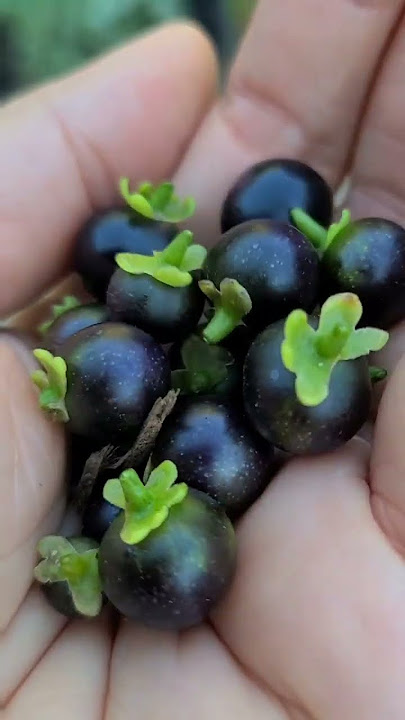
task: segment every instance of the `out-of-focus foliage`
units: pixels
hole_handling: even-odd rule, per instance
[[[5,95],[14,88],[52,77],[77,66],[85,60],[156,24],[178,17],[193,17],[207,26],[217,43],[220,54],[225,61],[233,49],[254,5],[254,0],[0,0],[0,92]]]

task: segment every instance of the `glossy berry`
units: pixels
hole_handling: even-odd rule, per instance
[[[140,328],[151,335],[160,342],[165,343],[173,342],[183,338],[192,332],[197,325],[203,311],[205,299],[195,279],[190,285],[182,287],[173,287],[163,283],[148,275],[133,275],[119,268],[114,273],[110,282],[107,294],[107,304],[114,319],[134,325]]]
[[[112,442],[117,438],[135,437],[156,400],[166,394],[170,388],[170,367],[164,351],[156,341],[139,329],[118,323],[105,323],[85,329],[69,339],[60,352],[67,364],[67,390],[65,402],[70,421],[69,428],[73,433]]]
[[[100,301],[104,301],[108,285],[116,266],[114,257],[117,253],[124,252],[139,253],[147,255],[152,255],[153,250],[163,250],[177,232],[176,226],[171,224],[148,219],[129,209],[117,209],[97,214],[88,221],[79,232],[76,242],[74,262],[76,271],[80,274],[88,291]]]
[[[102,540],[99,553],[99,566],[103,589],[109,600],[123,616],[147,626],[170,631],[185,629],[201,623],[225,593],[233,576],[236,556],[235,537],[232,525],[222,509],[212,500],[202,493],[191,490],[181,503],[170,508],[167,518],[161,526],[154,530],[142,541],[133,545],[123,542],[120,535],[124,523],[123,512],[112,524]]]
[[[165,460],[171,460],[177,466],[179,481],[185,482],[191,487],[206,493],[219,502],[230,517],[234,518],[242,514],[259,496],[267,486],[271,478],[273,454],[271,446],[255,433],[251,429],[239,406],[235,403],[219,401],[215,398],[188,398],[179,400],[175,409],[166,421],[158,437],[152,456],[152,466],[156,467]]]
[[[371,325],[386,329],[391,327],[405,318],[405,229],[392,221],[375,218],[367,218],[350,223],[340,231],[327,249],[322,259],[321,274],[323,281],[323,292],[325,296],[340,292],[349,291],[358,295],[363,307],[363,315],[361,321],[362,325]]]
[[[91,303],[73,308],[65,312],[52,322],[44,337],[43,343],[45,348],[57,356],[61,348],[68,339],[83,329],[108,321],[110,316],[109,310],[103,305],[95,303]]]
[[[323,226],[329,225],[332,220],[333,198],[331,190],[321,176],[308,166],[296,160],[282,159],[262,161],[248,169],[238,180],[230,190],[224,202],[221,219],[222,230],[225,231],[248,220],[269,219],[287,223],[291,222],[290,211],[295,208],[301,208]]]
[[[225,339],[221,341],[220,345],[230,352],[237,361],[238,362],[243,362],[253,340],[255,335],[248,326],[244,324],[240,324]]]
[[[234,228],[225,233],[218,244],[209,251],[206,266],[206,275],[217,287],[226,278],[232,278],[238,281],[249,293],[253,306],[244,319],[246,325],[257,332],[276,320],[286,317],[291,310],[298,308],[311,311],[317,301],[319,273],[319,259],[317,253],[303,234],[293,227],[284,223],[268,220],[248,221]]]
[[[246,357],[244,369],[244,404],[253,426],[263,437],[279,448],[294,455],[319,453],[331,451],[352,438],[367,420],[371,403],[371,386],[367,361],[365,357],[354,360],[338,362],[332,371],[327,399],[316,406],[304,406],[297,398],[295,390],[295,375],[285,368],[281,357],[280,350],[284,335],[284,322],[278,322],[261,333],[253,343]]]

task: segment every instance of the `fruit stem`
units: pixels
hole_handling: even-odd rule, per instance
[[[340,232],[348,227],[351,223],[351,212],[347,209],[343,210],[339,221],[331,224],[327,230],[317,222],[300,208],[294,208],[290,214],[295,226],[302,232],[317,251],[322,256]]]
[[[162,252],[161,257],[166,264],[179,268],[183,260],[187,250],[193,242],[193,234],[189,231],[185,230],[174,237],[174,238]]]
[[[203,331],[203,339],[209,344],[214,345],[220,342],[232,333],[235,328],[239,325],[240,319],[232,316],[226,308],[218,308],[215,313],[212,319]]]
[[[294,208],[290,214],[294,224],[307,238],[318,252],[323,253],[327,237],[327,230],[304,211],[300,208]]]
[[[226,278],[220,282],[219,291],[211,281],[202,279],[199,283],[199,287],[212,303],[214,307],[214,315],[210,321],[204,329],[202,334],[205,341],[210,344],[217,344],[227,337],[242,321],[243,317],[251,311],[252,307],[252,303],[249,295],[245,288],[238,282],[234,279]]]
[[[341,325],[338,324],[327,334],[320,335],[316,338],[315,343],[316,349],[320,356],[327,359],[334,359],[338,357],[346,343],[351,332],[351,330]]]
[[[125,507],[131,512],[142,514],[146,511],[152,500],[147,490],[136,472],[129,469],[130,470],[123,471],[120,477],[120,482],[125,501]]]
[[[75,554],[63,555],[60,559],[60,566],[66,580],[71,582],[77,580],[85,575],[88,570],[88,558],[84,555]]]

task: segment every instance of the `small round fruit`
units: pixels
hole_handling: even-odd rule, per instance
[[[232,278],[239,282],[249,294],[253,305],[252,309],[244,319],[245,324],[257,332],[276,320],[286,317],[292,309],[299,308],[311,311],[314,307],[317,299],[319,280],[319,259],[315,250],[302,233],[290,225],[270,220],[259,220],[244,223],[226,232],[218,244],[209,251],[206,266],[207,277],[218,287],[225,278]]]
[[[162,630],[177,631],[197,625],[203,621],[225,593],[233,577],[236,557],[236,541],[232,525],[222,509],[207,496],[196,491],[190,491],[184,500],[171,508],[165,522],[139,543],[132,545],[123,542],[120,535],[124,521],[124,513],[120,514],[110,527],[102,540],[99,553],[99,565],[103,589],[109,600],[123,616],[147,626]]]
[[[100,305],[96,303],[91,303],[73,308],[65,312],[53,321],[46,333],[44,337],[44,347],[57,356],[61,348],[68,339],[83,329],[108,321],[110,314],[108,309],[104,305]]]
[[[107,295],[107,304],[115,320],[125,322],[140,328],[151,335],[160,342],[165,343],[174,342],[185,337],[192,332],[197,325],[203,311],[205,299],[195,280],[189,285],[182,287],[173,287],[163,283],[148,275],[133,275],[119,268],[114,272],[109,285]]]
[[[254,333],[250,330],[248,326],[244,324],[239,324],[225,339],[220,342],[220,346],[223,347],[230,352],[237,362],[243,362],[254,338]]]
[[[109,282],[116,267],[115,260],[115,254],[123,252],[138,253],[151,256],[154,250],[160,251],[164,249],[170,241],[177,233],[177,228],[171,224],[148,219],[129,209],[116,209],[110,211],[99,213],[92,217],[80,230],[76,242],[74,263],[76,271],[80,274],[88,291],[100,301],[104,301]]]
[[[108,444],[117,439],[136,436],[156,400],[166,395],[170,388],[170,366],[164,351],[155,340],[139,329],[118,323],[103,323],[86,329],[69,339],[60,352],[67,365],[67,389],[65,401],[71,433],[105,440]]]
[[[282,321],[269,327],[259,335],[253,343],[246,357],[244,368],[244,402],[246,410],[254,427],[264,438],[277,447],[294,455],[323,453],[333,450],[353,437],[367,420],[371,404],[371,386],[367,360],[364,356],[358,359],[338,362],[331,374],[328,397],[317,406],[308,407],[301,404],[296,395],[295,386],[295,375],[285,368],[281,356],[281,347],[284,337],[284,322]]]
[[[228,193],[223,205],[221,220],[222,231],[225,231],[248,220],[269,219],[291,224],[290,211],[295,208],[301,208],[323,226],[327,226],[332,222],[333,202],[332,191],[320,175],[310,167],[298,161],[289,159],[275,159],[260,162],[245,171]]]
[[[185,482],[191,487],[206,493],[221,504],[228,516],[234,519],[246,511],[261,494],[270,482],[272,475],[273,452],[271,446],[251,429],[246,418],[235,403],[219,401],[215,398],[193,398],[180,398],[175,409],[165,422],[156,442],[152,457],[152,466],[155,467],[165,460],[171,460],[177,467],[179,481]]]
[[[97,497],[93,496],[90,500],[83,515],[82,528],[82,533],[100,543],[105,534],[111,525],[121,512],[121,510],[107,501],[100,495]]]
[[[386,329],[391,327],[405,318],[405,230],[399,225],[391,221],[377,218],[366,218],[349,223],[335,238],[327,249],[322,259],[321,272],[323,283],[323,292],[325,296],[341,292],[349,291],[358,295],[363,307],[362,325],[371,325]]]

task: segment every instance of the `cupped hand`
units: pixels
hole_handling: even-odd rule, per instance
[[[402,440],[405,417],[405,363],[400,359],[405,343],[405,332],[397,327],[382,360],[393,371],[381,402],[371,444],[358,438],[332,455],[289,462],[239,525],[239,566],[233,588],[209,624],[178,636],[148,631],[124,621],[113,633],[108,617],[92,622],[67,622],[47,607],[38,589],[30,587],[38,537],[57,530],[64,513],[64,445],[61,431],[41,416],[29,377],[30,355],[18,339],[4,332],[0,341],[0,416],[2,500],[0,504],[0,697],[4,720],[98,720],[104,718],[231,720],[404,720],[403,679],[405,675],[405,451]],[[306,160],[336,187],[349,167],[353,184],[349,201],[355,215],[377,214],[404,222],[405,103],[402,90],[405,70],[405,31],[402,0],[283,0],[282,4],[261,1],[240,49],[224,95],[216,98],[216,64],[209,42],[193,27],[173,25],[143,38],[69,77],[18,98],[0,111],[0,309],[4,316],[24,307],[67,271],[75,231],[96,208],[105,208],[117,201],[117,180],[122,174],[137,180],[174,177],[179,192],[195,195],[199,208],[195,226],[200,242],[215,243],[220,205],[228,186],[244,168],[262,157],[289,156]],[[32,323],[32,314],[18,317],[21,325]]]

